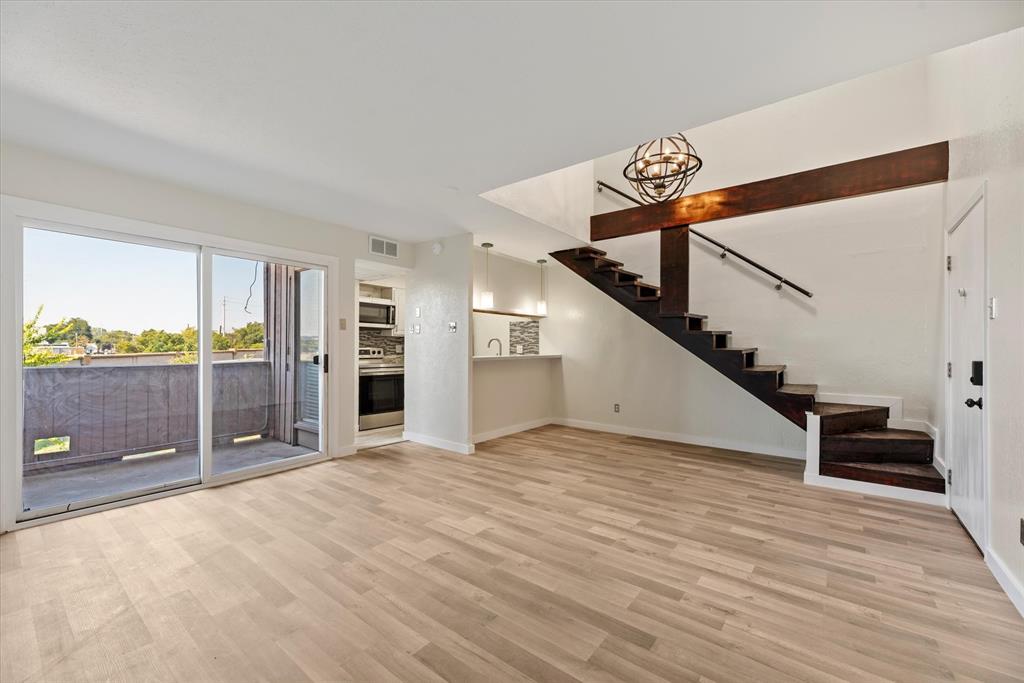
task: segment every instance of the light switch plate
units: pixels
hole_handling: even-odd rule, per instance
[[[421,328],[420,324],[415,324],[413,328],[414,335],[415,334],[420,334],[421,332]]]
[[[343,331],[347,329],[347,319],[343,318],[339,318],[339,329]]]
[[[450,321],[448,324],[448,331],[451,333],[456,333],[457,331],[457,323],[454,321]]]
[[[414,308],[414,314],[416,318],[420,318],[421,316],[421,310],[419,306],[418,306]]]

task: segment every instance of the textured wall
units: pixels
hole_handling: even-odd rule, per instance
[[[407,278],[407,327],[420,324],[421,334],[407,334],[405,338],[406,373],[405,429],[410,438],[424,437],[437,445],[454,449],[465,448],[471,443],[470,434],[471,360],[470,355],[472,280],[472,235],[465,234],[440,240],[441,254],[434,254],[433,242],[416,245],[416,265]],[[457,332],[449,333],[449,322],[456,322]],[[420,309],[421,317],[415,318],[416,308]]]
[[[987,396],[984,411],[988,419],[989,494],[990,513],[989,546],[1024,590],[1024,548],[1020,543],[1020,519],[1024,518],[1024,314],[1024,28],[928,57],[928,83],[934,131],[950,140],[950,179],[945,188],[945,226],[962,212],[970,198],[984,184],[986,188],[986,216],[988,279],[988,295],[999,299],[999,317],[988,322],[988,347]],[[936,373],[936,395],[944,396],[943,373]],[[955,454],[947,454],[947,464],[955,464]]]

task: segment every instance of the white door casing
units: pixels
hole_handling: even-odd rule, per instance
[[[948,380],[947,466],[951,472],[950,499],[951,508],[971,535],[980,549],[987,545],[987,469],[985,459],[985,425],[984,386],[972,383],[972,361],[983,361],[983,375],[987,376],[990,370],[985,362],[986,313],[985,201],[983,193],[979,192],[965,210],[949,229],[947,240],[948,264],[947,283],[949,360],[952,374]],[[968,400],[976,404],[970,407]]]

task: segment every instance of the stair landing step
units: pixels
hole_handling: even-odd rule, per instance
[[[817,384],[784,384],[778,391],[778,393],[782,394],[798,396],[814,396],[817,392]],[[786,366],[780,366],[784,368]]]
[[[814,415],[829,416],[880,410],[889,410],[884,406],[820,402],[815,404]]]
[[[819,471],[821,475],[888,485],[911,489],[941,493],[945,493],[945,480],[937,469],[930,464],[886,463],[842,463],[820,462]]]
[[[868,430],[828,436],[822,438],[834,441],[861,441],[869,443],[883,441],[897,441],[907,443],[924,443],[929,444],[933,443],[932,437],[924,432],[915,430],[897,429],[885,428],[887,429]]]

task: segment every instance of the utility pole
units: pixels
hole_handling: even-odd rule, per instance
[[[223,334],[225,333],[226,323],[226,309],[227,299],[226,295],[222,297],[222,323],[220,327],[220,333]]]

